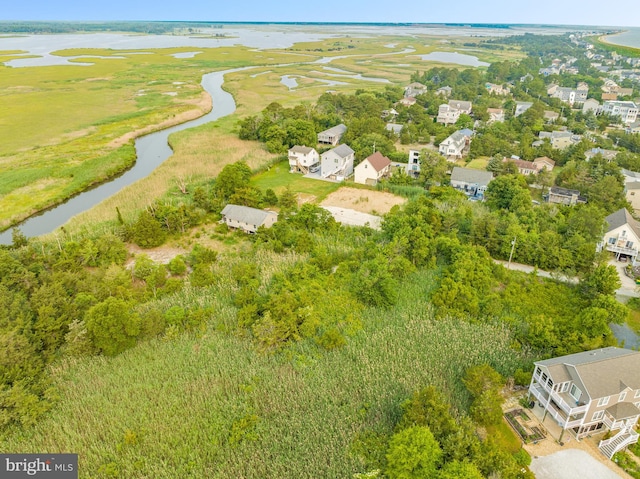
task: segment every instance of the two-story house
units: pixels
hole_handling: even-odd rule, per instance
[[[603,113],[614,116],[619,116],[624,124],[628,125],[634,123],[638,117],[639,111],[638,107],[633,101],[605,101],[602,106],[601,111]]]
[[[569,206],[575,205],[579,203],[585,203],[587,202],[586,198],[581,195],[579,190],[575,190],[554,186],[549,189],[547,201],[550,203],[561,204]]]
[[[343,144],[325,152],[321,156],[321,177],[333,180],[342,181],[352,175],[354,162],[354,152],[347,144]]]
[[[440,143],[439,148],[439,153],[448,159],[453,160],[461,158],[468,152],[473,131],[468,129],[463,129],[455,132]]]
[[[599,246],[599,250],[605,249],[616,254],[616,259],[627,258],[635,265],[640,247],[640,223],[633,218],[627,209],[623,208],[605,217],[606,229],[602,242]]]
[[[608,429],[614,433],[613,437],[599,444],[600,449],[609,459],[616,452],[633,443],[638,442],[638,433],[633,429],[640,416],[640,352],[614,347],[608,347],[534,362],[534,372],[529,388],[529,398],[535,399],[544,410],[543,422],[550,415],[562,428],[560,440],[567,431],[579,439],[595,432]]]
[[[379,152],[375,152],[356,166],[354,170],[354,182],[360,184],[375,185],[382,179],[389,175],[391,166],[391,162],[388,157],[384,156]]]
[[[318,153],[314,148],[296,145],[288,150],[288,157],[290,169],[290,172],[300,172],[306,174],[315,170],[320,167],[320,157]]]

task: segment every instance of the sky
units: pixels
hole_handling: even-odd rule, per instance
[[[285,0],[281,1],[257,0],[189,0],[185,1],[151,0],[27,0],[17,1],[5,0],[0,11],[0,20],[90,20],[95,21],[128,20],[209,21],[320,22],[458,23],[508,23],[619,26],[640,26],[640,7],[637,0],[615,0],[615,8],[607,8],[607,4],[599,0],[457,0],[453,2],[442,0],[405,0],[396,2],[388,0]]]

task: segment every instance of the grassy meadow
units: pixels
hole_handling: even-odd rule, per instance
[[[61,395],[57,408],[34,428],[0,440],[0,449],[7,451],[67,451],[80,453],[80,477],[107,478],[113,477],[144,478],[206,477],[211,478],[349,477],[367,468],[356,452],[359,438],[367,434],[390,434],[401,413],[399,405],[416,390],[427,385],[436,385],[457,408],[466,409],[469,400],[460,379],[466,367],[487,361],[503,372],[513,371],[527,356],[510,348],[512,340],[507,328],[449,320],[434,321],[430,305],[424,299],[435,284],[437,272],[424,271],[411,276],[399,289],[401,296],[398,305],[390,310],[366,309],[362,329],[342,349],[321,353],[312,345],[301,343],[277,355],[257,353],[250,341],[224,332],[235,319],[222,283],[190,300],[214,304],[217,317],[200,337],[185,335],[174,340],[145,342],[115,358],[98,357],[61,363],[51,372]],[[274,257],[265,257],[257,260],[274,265]]]
[[[328,89],[348,92],[358,88],[381,89],[387,84],[406,84],[412,72],[439,64],[421,60],[417,55],[437,51],[453,51],[472,39],[424,37],[371,37],[353,38],[347,37],[297,44],[288,49],[257,51],[243,47],[146,49],[139,51],[107,49],[74,49],[55,52],[58,56],[77,57],[70,62],[90,62],[91,66],[70,65],[20,68],[1,67],[0,88],[3,104],[0,119],[3,141],[0,145],[0,230],[44,208],[58,203],[91,185],[103,181],[129,167],[136,160],[130,137],[173,124],[203,113],[210,107],[199,85],[202,73],[241,66],[256,65],[253,69],[226,76],[225,88],[235,96],[238,108],[235,114],[214,124],[174,135],[175,155],[158,169],[158,173],[126,189],[95,212],[81,215],[70,227],[95,219],[103,220],[113,217],[114,205],[124,205],[124,209],[138,209],[164,193],[180,178],[215,174],[221,166],[245,157],[257,167],[273,159],[256,144],[248,148],[238,145],[234,127],[238,118],[257,113],[274,100],[288,107],[303,102],[312,103]],[[517,58],[518,51],[495,52],[479,49],[471,53],[486,61],[501,58]],[[282,75],[295,76],[299,86],[291,90],[280,82]],[[17,57],[18,51],[0,51],[0,62]],[[175,53],[201,51],[193,58],[174,58]],[[329,64],[308,64],[325,56],[337,57]],[[369,81],[365,78],[386,79],[389,83]]]

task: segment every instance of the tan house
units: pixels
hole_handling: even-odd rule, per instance
[[[261,226],[268,228],[272,226],[277,220],[278,214],[274,212],[239,205],[227,204],[221,212],[222,217],[221,222],[225,223],[229,228],[240,229],[247,233],[256,233],[257,229]]]
[[[340,141],[347,129],[346,125],[340,124],[322,132],[318,133],[318,143],[322,144],[337,145]]]
[[[579,439],[591,434],[606,430],[612,431],[612,437],[599,443],[600,451],[610,458],[617,452],[638,441],[638,434],[634,429],[640,415],[640,352],[614,347],[608,347],[534,362],[534,372],[529,388],[529,398],[536,400],[539,406],[544,409],[544,418],[551,416],[562,429],[561,438],[567,432]]]
[[[505,113],[503,109],[499,108],[487,108],[487,112],[489,116],[489,117],[488,123],[490,124],[496,122],[504,122],[505,118]]]
[[[296,145],[288,150],[288,157],[290,169],[290,172],[300,172],[306,174],[320,168],[320,157],[318,153],[314,148]]]
[[[626,183],[625,186],[626,200],[633,206],[634,213],[639,214],[640,212],[640,182],[636,181],[631,181],[633,182]]]
[[[555,161],[545,156],[543,157],[539,157],[535,159],[534,159],[533,163],[537,165],[538,165],[538,170],[540,171],[544,169],[550,172],[552,171],[555,166]]]
[[[534,175],[539,173],[539,167],[534,162],[518,159],[520,158],[503,158],[503,163],[511,163],[515,164],[517,168],[519,173],[523,175]]]
[[[389,175],[391,164],[390,159],[378,152],[375,153],[366,158],[354,168],[354,182],[359,184],[376,185],[380,180]]]
[[[640,246],[640,225],[624,207],[605,218],[607,228],[602,241],[598,246],[599,252],[603,249],[612,252],[616,255],[616,259],[627,258],[635,265],[637,259]]]

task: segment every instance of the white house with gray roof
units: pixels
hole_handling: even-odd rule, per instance
[[[455,132],[440,143],[439,148],[439,153],[447,158],[447,159],[455,161],[457,159],[461,158],[468,152],[473,131],[469,129],[463,129]]]
[[[221,222],[224,222],[229,228],[240,229],[247,233],[255,233],[260,226],[268,228],[272,226],[277,221],[278,213],[239,205],[227,204],[221,212],[222,217]]]
[[[318,143],[322,144],[337,145],[348,128],[343,124],[339,124],[322,132],[318,133]]]
[[[353,174],[354,164],[354,152],[347,144],[343,144],[325,152],[321,156],[321,177],[338,181],[343,181]]]
[[[566,431],[578,438],[609,429],[615,435],[610,439],[600,442],[599,448],[609,459],[616,452],[638,441],[638,434],[634,429],[640,415],[640,352],[614,347],[608,347],[534,362],[534,372],[529,388],[529,398],[535,399],[544,411],[544,418],[551,416],[562,428],[561,440]]]
[[[300,172],[306,174],[320,166],[320,157],[318,153],[314,148],[296,145],[288,150],[288,157],[290,169],[290,172]]]
[[[627,209],[623,208],[606,217],[606,230],[604,234],[603,241],[598,246],[599,252],[603,249],[614,253],[617,260],[622,257],[629,258],[635,266],[640,248],[640,223],[633,218]]]
[[[534,105],[533,104],[532,102],[523,102],[519,101],[517,102],[516,103],[516,107],[514,113],[514,117],[518,117],[519,116],[525,112]]]

